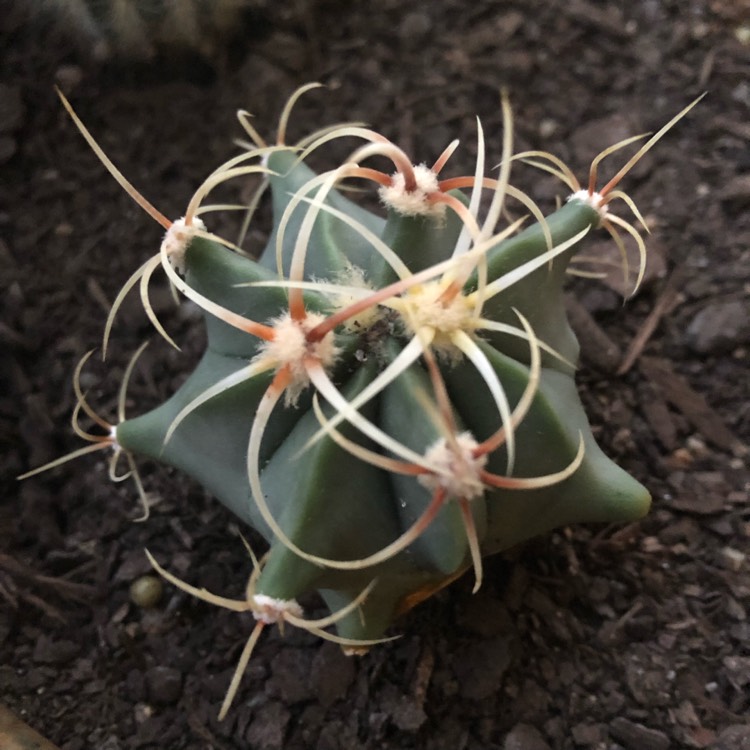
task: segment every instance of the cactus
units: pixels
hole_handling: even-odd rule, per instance
[[[321,130],[291,148],[284,143],[292,103],[308,86],[295,93],[282,114],[277,142],[268,146],[240,112],[240,120],[254,143],[210,175],[192,197],[184,218],[170,222],[143,198],[113,166],[63,98],[77,126],[118,181],[167,231],[158,254],[143,264],[123,287],[105,327],[104,352],[121,299],[137,285],[156,329],[171,341],[148,304],[148,280],[160,266],[179,292],[202,307],[209,340],[203,357],[183,386],[156,410],[127,420],[124,415],[125,389],[135,360],[125,373],[117,425],[100,418],[77,384],[84,358],[75,372],[76,432],[93,443],[24,477],[85,453],[110,448],[113,468],[123,453],[144,497],[133,456],[147,455],[188,473],[267,540],[271,548],[260,562],[254,557],[245,600],[230,600],[180,581],[148,554],[155,569],[178,587],[216,605],[253,613],[256,621],[219,715],[225,715],[262,628],[276,622],[302,627],[356,652],[380,641],[395,618],[472,568],[477,590],[482,580],[482,559],[556,527],[576,522],[627,522],[644,516],[651,502],[647,490],[604,455],[593,438],[573,381],[579,346],[565,316],[562,289],[571,260],[588,234],[603,225],[622,247],[619,228],[634,237],[642,254],[636,286],[642,278],[645,247],[635,226],[612,212],[612,201],[620,197],[643,223],[635,205],[616,186],[638,159],[696,103],[691,104],[649,140],[601,190],[595,185],[600,159],[636,139],[615,145],[594,160],[585,189],[562,162],[544,151],[512,154],[512,116],[503,95],[503,157],[497,178],[484,175],[484,135],[479,124],[475,174],[443,179],[441,173],[458,143],[451,143],[432,167],[414,165],[401,149],[374,131],[352,123]],[[256,260],[208,230],[200,218],[215,208],[204,204],[214,186],[255,172],[271,191],[274,225],[267,247]],[[512,163],[520,158],[559,176],[572,193],[566,203],[548,217],[509,181]],[[341,136],[365,141],[343,164],[318,176],[305,165],[308,154]],[[342,182],[375,183],[387,216],[363,210],[340,191]],[[298,599],[317,590],[333,614],[316,620],[305,619]],[[501,230],[497,227],[507,201],[519,202],[534,220],[524,228],[524,218]],[[375,155],[391,160],[393,175],[361,165]],[[105,430],[99,437],[77,423],[82,411]],[[482,195],[489,196],[489,208],[480,211]]]
[[[227,40],[235,37],[242,26],[242,15],[251,9],[258,9],[262,0],[37,0],[32,10],[34,21],[39,16],[53,21],[60,29],[98,57],[106,59],[113,56],[120,56],[129,60],[152,60],[159,51],[192,51],[207,59],[212,58],[226,46]]]

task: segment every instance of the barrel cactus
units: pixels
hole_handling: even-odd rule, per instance
[[[206,59],[218,58],[226,51],[229,41],[248,31],[245,17],[262,6],[262,0],[37,0],[33,3],[27,3],[30,20],[37,24],[46,22],[98,59],[120,57],[128,61],[150,60],[158,55],[172,57],[191,52]]]
[[[154,568],[175,585],[215,605],[252,612],[256,620],[221,711],[225,715],[262,628],[274,623],[303,627],[356,653],[381,640],[394,619],[470,569],[477,589],[482,582],[482,559],[556,527],[576,522],[627,522],[645,515],[651,500],[645,488],[605,456],[593,438],[573,381],[579,346],[566,318],[562,292],[568,265],[587,235],[604,225],[622,246],[618,228],[632,235],[645,253],[638,230],[611,210],[612,199],[621,198],[643,222],[631,200],[616,188],[623,175],[690,107],[648,140],[603,189],[596,186],[600,158],[636,139],[617,144],[596,158],[584,189],[563,162],[544,152],[512,153],[512,117],[503,95],[503,157],[497,177],[485,174],[483,132],[479,124],[475,174],[443,179],[442,172],[458,143],[451,143],[432,166],[414,164],[400,148],[376,132],[352,123],[319,131],[292,147],[284,143],[291,106],[304,88],[285,107],[276,144],[266,144],[240,112],[240,120],[252,140],[241,154],[215,170],[197,190],[181,220],[170,222],[143,198],[112,165],[66,102],[71,116],[111,173],[167,231],[159,253],[143,264],[123,287],[105,329],[105,351],[118,305],[137,284],[148,312],[161,334],[168,336],[148,304],[149,277],[161,266],[176,289],[203,309],[208,343],[202,359],[180,389],[155,410],[112,425],[97,415],[81,393],[76,370],[76,430],[93,443],[74,455],[111,448],[114,462],[124,453],[140,488],[134,457],[142,454],[174,466],[195,478],[238,517],[265,537],[271,548],[259,562],[254,555],[245,599],[230,600],[180,581],[149,555]],[[264,252],[255,260],[205,227],[206,198],[216,185],[256,172],[271,193],[274,224]],[[559,176],[571,193],[559,210],[545,217],[532,199],[509,183],[511,165],[519,158]],[[364,141],[345,163],[318,175],[306,165],[306,156],[332,139],[347,137]],[[386,216],[363,209],[339,189],[351,181],[376,185]],[[306,619],[298,600],[317,591],[333,614],[316,620]],[[507,201],[517,202],[529,216],[498,229]],[[105,430],[99,437],[78,426],[81,411]],[[393,164],[392,174],[362,165],[377,155]]]

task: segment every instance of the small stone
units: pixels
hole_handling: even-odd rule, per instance
[[[279,698],[287,705],[309,700],[315,697],[313,684],[309,678],[312,660],[312,656],[308,649],[290,648],[281,650],[272,663],[272,673],[266,684],[266,694],[273,698]]]
[[[722,202],[735,209],[741,209],[750,203],[750,175],[746,174],[742,174],[730,179],[720,192],[719,196]],[[742,90],[750,92],[750,88],[744,86]]]
[[[381,693],[379,702],[383,711],[397,728],[406,732],[416,732],[428,719],[422,707],[412,696],[402,694],[394,685],[387,685]]]
[[[750,46],[750,23],[745,23],[737,26],[734,30],[734,35],[738,42],[744,46]]]
[[[677,723],[686,727],[700,727],[701,723],[693,705],[690,701],[685,700],[681,702],[679,706],[671,711],[671,713]]]
[[[157,666],[148,670],[146,674],[146,682],[150,701],[159,705],[168,705],[176,703],[180,697],[182,692],[182,674],[177,670],[173,668],[165,666]]]
[[[735,532],[734,526],[731,519],[726,517],[722,517],[709,521],[706,525],[711,531],[719,536],[726,538],[729,538],[733,536]]]
[[[113,574],[113,580],[120,582],[131,582],[140,576],[144,576],[149,574],[153,574],[153,569],[150,564],[147,557],[144,555],[142,550],[138,549],[126,553],[118,567]]]
[[[280,703],[273,701],[262,706],[253,722],[249,726],[245,735],[250,747],[266,750],[274,750],[283,747],[286,729],[291,717],[290,713],[286,707]]]
[[[98,750],[123,750],[123,746],[118,738],[114,735],[110,735],[99,743],[98,744]]]
[[[747,612],[741,603],[729,595],[726,600],[726,614],[732,619],[741,622],[747,620]]]
[[[600,724],[579,723],[571,728],[572,737],[576,744],[585,746],[594,747],[604,740],[603,732],[603,728]]]
[[[671,701],[671,687],[668,675],[668,670],[663,663],[642,651],[630,655],[627,659],[625,670],[626,682],[631,693],[637,702],[643,706],[668,706]]]
[[[734,572],[739,572],[743,565],[746,559],[746,554],[738,550],[731,547],[724,547],[721,551],[721,559],[724,567]]]
[[[162,598],[164,589],[163,584],[161,579],[155,576],[146,575],[138,578],[131,584],[129,592],[131,601],[136,605],[142,608],[152,608],[156,606]]]
[[[750,337],[750,305],[740,300],[711,303],[701,309],[688,326],[685,336],[688,346],[699,354],[718,353],[729,351],[739,345],[747,342]]]
[[[427,720],[427,716],[423,708],[410,698],[405,697],[394,710],[391,717],[394,724],[399,730],[406,732],[417,732]]]
[[[142,703],[136,703],[133,710],[134,719],[137,725],[142,724],[153,716],[154,708],[148,704]]]
[[[518,684],[511,683],[506,691],[509,697],[513,697],[512,714],[525,722],[537,722],[550,711],[551,693],[547,685],[542,686],[536,681],[530,678],[525,678],[519,690]]]
[[[419,45],[425,40],[432,30],[433,25],[430,16],[423,12],[411,12],[404,16],[400,24],[398,32],[401,39],[407,47],[414,47]]]
[[[348,726],[343,722],[339,720],[334,720],[324,724],[315,746],[315,750],[358,750],[362,747],[359,743],[355,732],[352,727]]]
[[[651,729],[622,717],[618,717],[611,723],[609,728],[611,736],[619,742],[628,750],[667,750],[671,744],[667,735],[660,731]]]
[[[60,66],[55,72],[55,78],[59,86],[67,95],[79,86],[83,79],[83,71],[80,66],[71,64]]]
[[[627,138],[635,132],[639,132],[631,118],[624,114],[615,113],[610,115],[588,122],[577,128],[571,139],[571,144],[576,160],[582,163],[587,163],[601,151],[611,145]]]
[[[512,659],[511,648],[511,639],[506,637],[496,637],[472,644],[456,655],[453,667],[461,688],[461,696],[469,700],[479,700],[489,697],[500,689],[505,672],[510,665]]]
[[[733,656],[728,656],[723,659],[723,664],[726,671],[729,682],[740,692],[744,692],[750,688],[750,657]]]
[[[750,106],[750,85],[745,81],[741,81],[738,85],[734,87],[730,94],[732,99],[747,106]]]
[[[508,734],[505,739],[503,746],[503,750],[550,750],[550,747],[541,734],[536,728],[528,724],[517,724]]]
[[[65,640],[55,640],[45,636],[41,636],[37,641],[32,657],[34,662],[45,664],[61,665],[70,662],[80,651],[80,645],[71,641]]]
[[[546,140],[555,134],[559,128],[559,123],[555,120],[551,118],[543,118],[539,124],[538,130],[540,137]]]
[[[356,672],[353,659],[344,655],[337,645],[330,643],[325,643],[319,649],[312,662],[310,677],[318,702],[326,709],[336,701],[345,696],[355,677]]]

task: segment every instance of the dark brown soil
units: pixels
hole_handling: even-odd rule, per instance
[[[0,12],[0,258],[2,281],[0,433],[3,502],[0,506],[0,701],[64,750],[295,748],[564,749],[750,748],[750,479],[741,444],[750,438],[750,330],[750,8],[740,0],[636,0],[626,3],[554,0],[405,3],[390,1],[293,3],[299,12],[268,9],[242,44],[210,65],[94,65],[58,32]],[[156,465],[141,467],[154,504],[148,523],[133,523],[140,511],[130,483],[110,484],[102,459],[92,456],[19,484],[15,475],[81,446],[67,424],[73,405],[70,376],[80,355],[99,344],[107,306],[131,272],[156,250],[161,232],[111,180],[67,118],[52,88],[59,83],[109,155],[166,216],[179,217],[199,180],[232,152],[237,107],[253,111],[260,132],[271,134],[282,102],[296,86],[317,79],[330,87],[302,99],[291,122],[296,135],[338,120],[367,120],[421,160],[434,158],[454,136],[463,139],[453,168],[471,172],[476,114],[483,120],[491,164],[500,154],[499,87],[510,88],[520,148],[543,146],[584,174],[597,150],[632,133],[656,129],[703,90],[710,93],[628,178],[626,187],[653,224],[648,246],[664,265],[626,305],[602,282],[574,283],[586,358],[578,382],[604,449],[652,490],[655,508],[643,522],[623,528],[579,527],[558,531],[488,565],[485,587],[474,597],[463,579],[398,622],[403,637],[355,660],[301,632],[269,632],[252,660],[233,711],[223,724],[214,718],[252,620],[199,602],[168,588],[156,609],[142,610],[129,601],[129,584],[149,569],[143,547],[161,554],[173,570],[212,590],[240,596],[249,566],[232,517],[196,486]],[[176,311],[164,286],[155,285],[158,311],[168,329],[187,345],[183,354],[154,343],[132,383],[129,410],[140,413],[172,390],[202,345],[189,306]],[[126,358],[152,330],[134,298],[118,317],[108,366],[91,362],[84,383],[102,413],[111,415]],[[552,197],[554,182],[519,167],[518,183],[540,197]],[[631,346],[630,368],[616,373]]]

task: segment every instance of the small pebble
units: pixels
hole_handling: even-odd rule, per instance
[[[263,706],[262,710],[258,711],[255,718],[246,731],[245,738],[252,748],[263,748],[267,750],[275,750],[284,746],[284,739],[287,726],[292,716],[286,706],[278,702],[272,701]]]
[[[80,85],[83,79],[83,71],[81,67],[76,65],[62,65],[55,71],[55,78],[58,84],[65,94],[69,94]]]
[[[146,674],[146,682],[149,698],[152,703],[159,705],[169,705],[177,702],[182,692],[182,674],[177,670],[173,668],[165,666],[157,666],[148,670]]]
[[[750,335],[750,308],[745,302],[738,300],[710,303],[701,310],[690,323],[686,331],[686,341],[690,348],[700,354],[717,353],[728,351],[747,340]]]
[[[721,556],[724,567],[735,572],[739,572],[743,565],[746,558],[746,554],[738,550],[731,547],[724,547],[721,551]]]
[[[35,663],[59,666],[71,662],[80,652],[81,648],[81,644],[66,640],[56,640],[52,637],[42,636],[37,640],[33,653],[32,658]]]
[[[356,676],[355,663],[344,655],[336,644],[326,643],[317,652],[312,662],[309,679],[314,688],[317,700],[324,708],[328,708],[337,700],[344,697]]]
[[[160,578],[150,575],[146,575],[138,578],[130,585],[130,599],[136,605],[142,608],[153,608],[158,604],[163,595],[163,584]]]
[[[406,15],[401,22],[398,33],[402,41],[409,48],[417,46],[425,40],[432,30],[432,22],[428,14],[421,12],[413,12]]]

